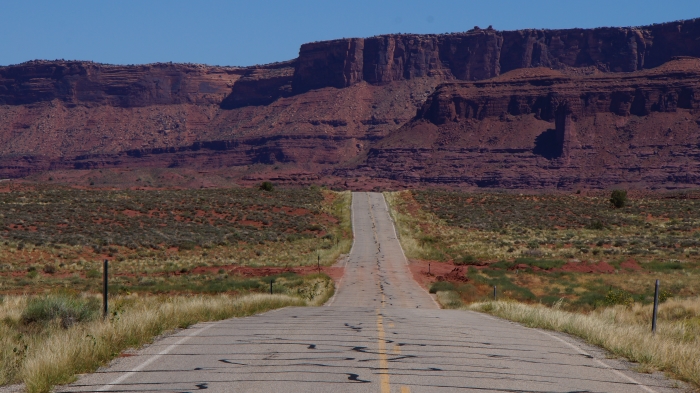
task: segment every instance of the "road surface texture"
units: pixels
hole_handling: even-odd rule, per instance
[[[132,357],[120,358],[107,368],[82,378],[62,391],[163,392],[395,392],[675,392],[666,378],[633,373],[622,362],[606,359],[604,353],[563,335],[528,328],[479,313],[440,309],[431,296],[412,279],[383,196],[378,193],[354,193],[352,206],[355,242],[347,261],[345,273],[335,297],[325,307],[287,308],[250,317],[200,324],[158,341]]]

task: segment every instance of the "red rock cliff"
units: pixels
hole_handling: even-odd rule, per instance
[[[582,72],[594,70],[609,72],[629,72],[657,67],[675,56],[700,56],[700,19],[689,20],[643,27],[551,30],[526,30],[502,32],[490,29],[477,29],[462,33],[439,35],[391,35],[360,39],[348,39],[302,45],[292,87],[295,93],[326,86],[345,87],[364,80],[370,83],[383,83],[426,76],[438,76],[444,79],[473,80],[487,79],[518,68],[545,67],[557,69],[580,68]]]
[[[500,31],[485,28],[447,35],[390,35],[312,43],[301,46],[298,60],[245,68],[176,64],[121,66],[65,61],[36,61],[0,68],[0,177],[17,177],[48,170],[119,168],[227,168],[236,173],[296,168],[313,176],[377,178],[409,183],[513,187],[605,187],[622,182],[665,187],[696,184],[700,178],[698,143],[699,106],[698,65],[693,59],[670,60],[677,56],[700,56],[700,19],[633,28]]]

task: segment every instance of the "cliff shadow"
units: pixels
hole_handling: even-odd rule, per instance
[[[563,153],[563,143],[557,138],[556,129],[548,129],[536,137],[535,142],[535,146],[533,150],[533,154],[539,155],[547,159],[553,159],[560,158]]]

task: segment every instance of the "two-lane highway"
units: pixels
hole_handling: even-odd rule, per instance
[[[671,392],[667,382],[629,371],[618,362],[602,359],[568,337],[532,329],[477,313],[440,309],[431,296],[412,279],[383,196],[376,193],[354,193],[352,206],[355,241],[336,294],[325,307],[288,308],[250,317],[200,324],[159,341],[131,357],[119,359],[108,368],[82,378],[64,391],[165,392],[191,392],[201,390],[212,392],[465,392]]]

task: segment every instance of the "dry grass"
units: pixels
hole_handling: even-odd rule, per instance
[[[333,283],[321,275],[307,280],[305,288],[294,287],[292,293],[271,295],[259,294],[236,297],[226,295],[210,296],[195,296],[149,297],[124,296],[113,299],[111,305],[112,315],[108,321],[97,319],[63,328],[57,319],[43,324],[28,324],[22,320],[22,314],[30,299],[25,296],[5,297],[0,309],[0,385],[23,382],[28,392],[49,392],[53,385],[73,382],[75,374],[93,371],[128,348],[136,348],[151,341],[157,336],[177,328],[184,328],[198,322],[245,316],[285,306],[301,306],[323,304],[333,292]]]
[[[648,305],[618,306],[599,309],[586,314],[566,311],[541,305],[530,305],[511,301],[483,302],[471,304],[467,309],[485,312],[532,327],[559,331],[580,337],[590,343],[604,348],[615,354],[640,364],[640,370],[649,371],[656,369],[667,372],[680,379],[692,383],[696,388],[700,388],[700,298],[680,300],[671,299],[660,306],[659,320],[656,337],[650,333],[652,307]]]
[[[395,222],[400,242],[405,253],[408,258],[432,259],[434,250],[429,247],[428,243],[418,241],[421,235],[421,224],[429,222],[440,222],[434,216],[421,210],[414,210],[409,212],[406,205],[406,198],[410,198],[411,191],[401,191],[399,192],[384,192],[385,199],[390,209],[390,214]]]

